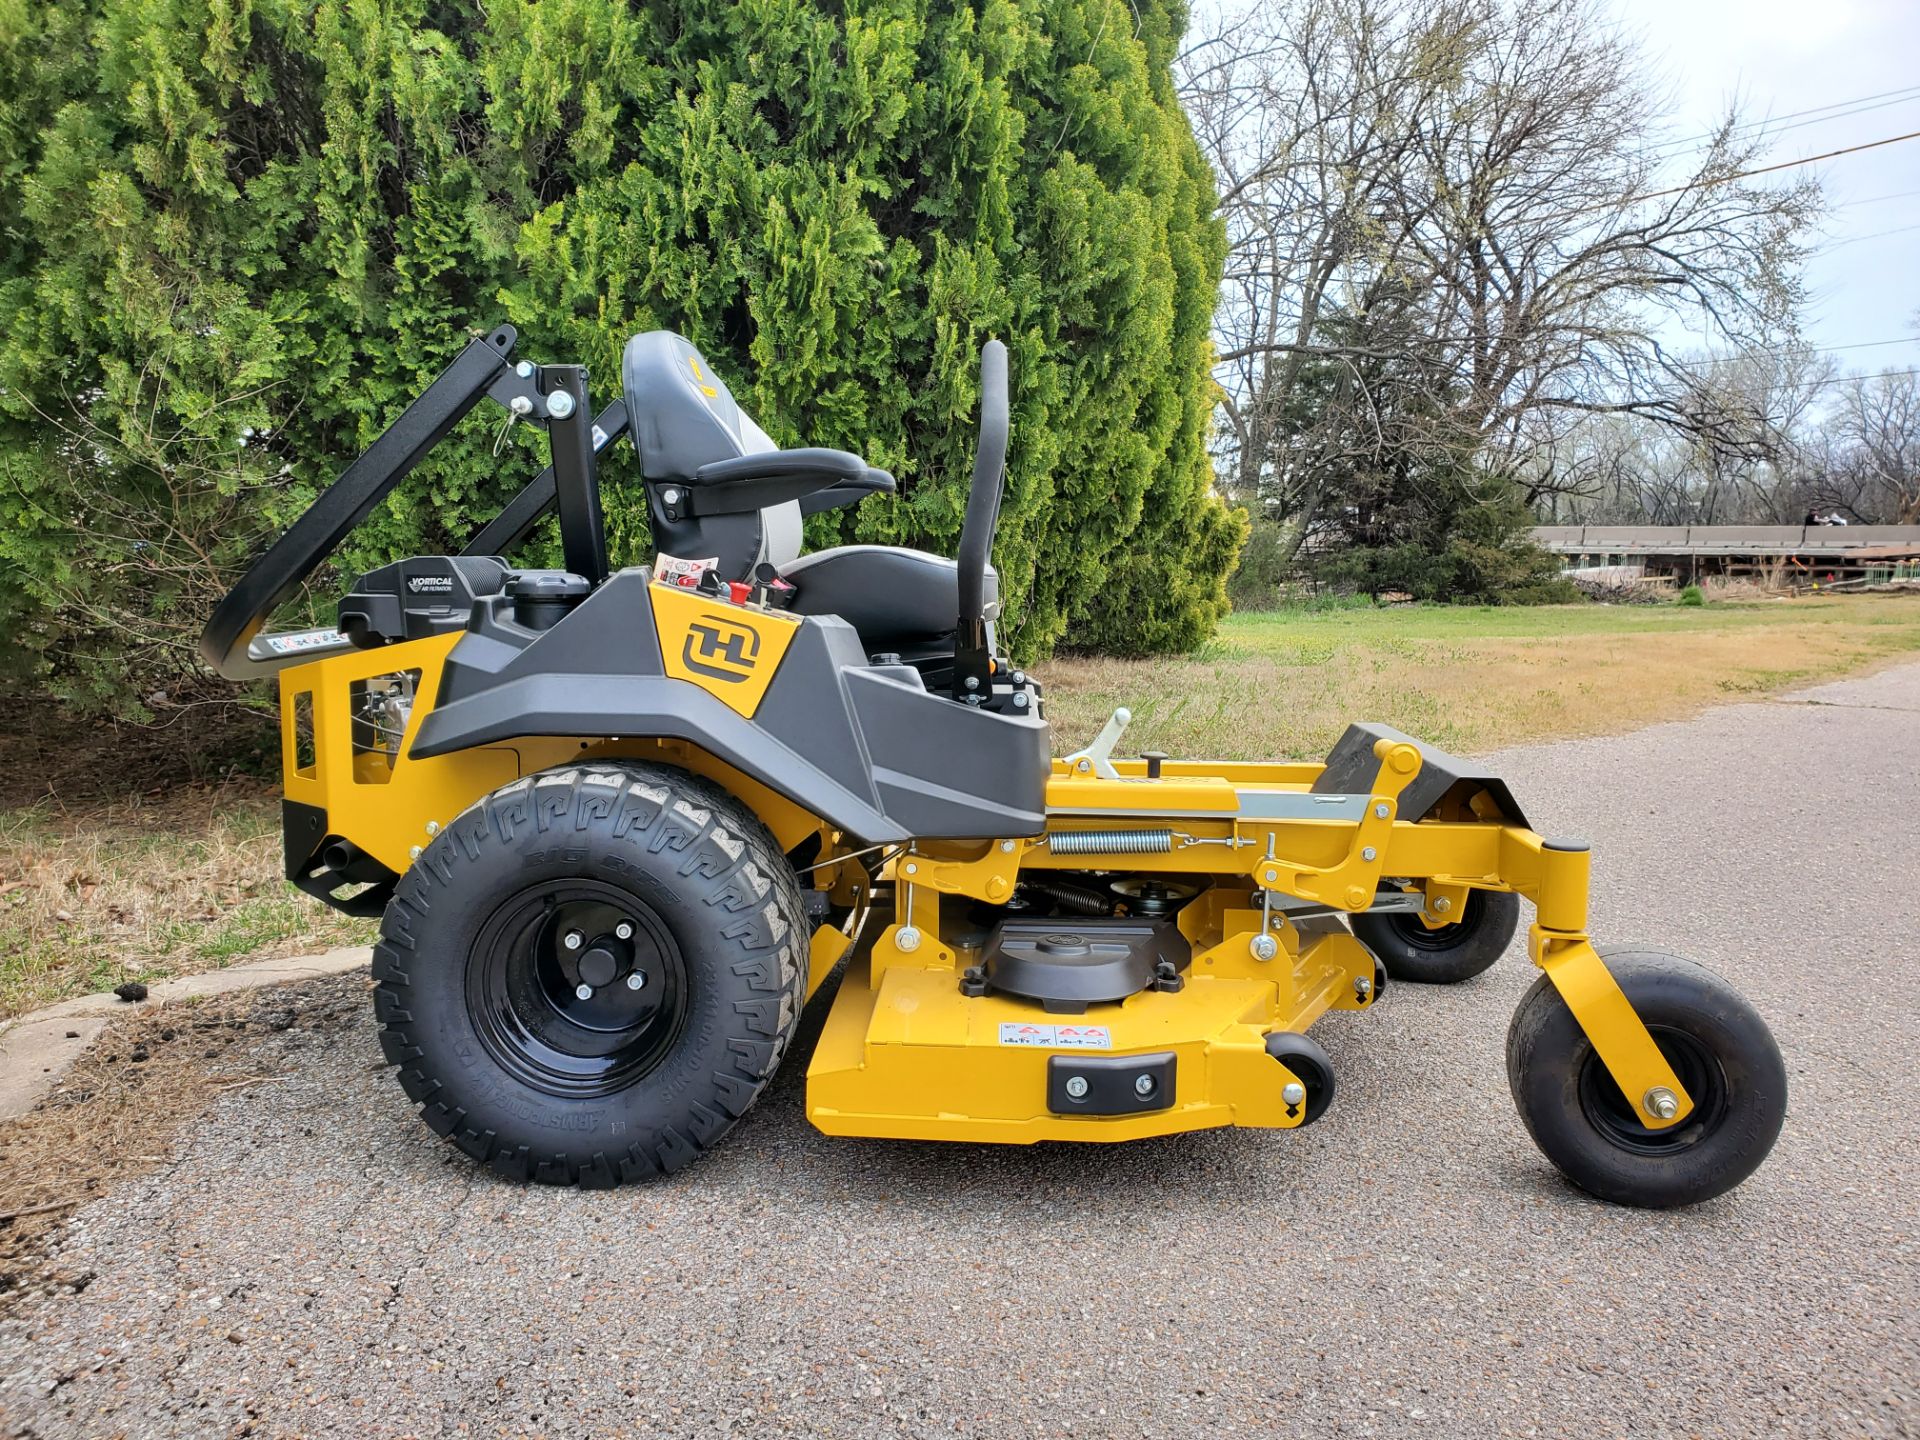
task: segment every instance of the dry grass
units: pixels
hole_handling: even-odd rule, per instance
[[[1611,733],[1690,714],[1708,705],[1774,692],[1920,654],[1920,595],[1790,599],[1703,607],[1371,608],[1234,616],[1208,650],[1193,658],[1134,662],[1090,659],[1054,662],[1044,672],[1057,752],[1085,743],[1117,704],[1134,711],[1126,747],[1222,759],[1318,758],[1352,719],[1386,722],[1446,749],[1469,753],[1549,738]]]
[[[55,798],[0,813],[0,1019],[68,996],[221,967],[239,960],[312,951],[371,937],[370,925],[340,916],[289,887],[282,876],[278,805],[273,790],[256,780],[237,780],[215,786],[194,786],[133,798],[65,807]]]

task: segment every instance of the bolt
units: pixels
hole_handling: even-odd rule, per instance
[[[1290,1106],[1297,1106],[1303,1103],[1306,1097],[1306,1093],[1303,1085],[1296,1081],[1290,1081],[1283,1086],[1282,1097],[1284,1102]]]
[[[410,859],[416,860],[419,859],[422,853],[422,846],[415,845],[410,847],[409,853]]]
[[[646,983],[646,977],[644,973],[639,971],[634,971],[627,976],[626,985],[629,990],[636,991],[643,989]]]
[[[1264,878],[1269,883],[1276,883],[1278,878],[1277,869],[1269,868],[1265,871]]]
[[[1376,818],[1386,819],[1390,813],[1388,805],[1383,802],[1376,805],[1374,812]]]
[[[918,948],[921,942],[921,933],[916,927],[904,926],[897,931],[895,938],[895,945],[898,950],[904,953],[912,952]]]
[[[670,506],[678,503],[680,499],[680,493],[677,489],[669,487],[662,492],[662,498],[664,503]]]
[[[1084,1098],[1088,1092],[1088,1082],[1083,1076],[1072,1076],[1066,1081],[1065,1090],[1069,1097],[1075,1099]]]
[[[911,875],[917,873],[917,864],[910,862],[905,865],[904,869],[905,873]]]
[[[1677,1097],[1672,1090],[1665,1087],[1653,1087],[1647,1091],[1643,1101],[1643,1107],[1647,1113],[1661,1120],[1671,1120],[1677,1115],[1679,1106]]]
[[[509,409],[514,416],[524,417],[532,413],[533,403],[529,397],[522,395],[516,395],[509,401]]]
[[[591,999],[594,993],[593,987],[583,983],[576,987],[575,992],[576,996],[582,1000],[586,1000]]]
[[[1278,953],[1278,945],[1274,935],[1262,933],[1253,937],[1250,942],[1250,951],[1256,960],[1266,962],[1273,960]]]
[[[1356,995],[1359,999],[1364,1000],[1370,996],[1373,990],[1373,983],[1370,977],[1356,977],[1353,983],[1353,987]]]
[[[1135,1079],[1134,1086],[1137,1095],[1143,1098],[1152,1095],[1155,1089],[1155,1081],[1150,1075],[1142,1074]]]
[[[515,370],[517,375],[521,378],[529,378],[533,375],[535,367],[529,362],[523,360],[516,365]]]
[[[1012,853],[1016,847],[1016,842],[1011,839],[1004,839],[999,842],[999,847],[1002,853]]]
[[[550,417],[557,419],[566,419],[574,412],[574,399],[568,391],[561,390],[554,392],[547,397],[547,406]]]
[[[429,836],[436,836],[440,831],[440,826],[438,822],[430,820],[426,824],[425,828],[426,832]]]
[[[634,927],[630,922],[622,921],[616,927],[614,932],[617,938],[624,940],[630,940],[634,933]]]
[[[1450,897],[1440,896],[1433,901],[1432,907],[1435,912],[1443,914],[1451,910],[1452,902]]]
[[[569,931],[564,935],[563,944],[569,950],[579,950],[584,943],[584,937],[580,931]]]
[[[1028,707],[1029,701],[1027,695],[1023,692],[1016,692],[1012,698],[1012,702],[1015,709],[1024,709]]]
[[[1377,851],[1375,847],[1369,846],[1363,847],[1362,854],[1363,861],[1372,862],[1377,858]]]
[[[963,680],[964,688],[970,691],[979,689],[979,682],[976,676],[969,675]]]

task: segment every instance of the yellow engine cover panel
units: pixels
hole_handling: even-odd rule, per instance
[[[666,675],[700,686],[745,717],[752,718],[801,622],[796,617],[716,600],[677,586],[655,583],[649,589]]]

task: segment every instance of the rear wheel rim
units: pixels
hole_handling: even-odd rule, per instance
[[[1596,1133],[1618,1149],[1641,1155],[1668,1156],[1700,1144],[1716,1130],[1727,1112],[1729,1087],[1720,1061],[1704,1043],[1687,1032],[1666,1026],[1648,1025],[1649,1032],[1694,1104],[1693,1110],[1679,1123],[1656,1131],[1640,1120],[1637,1106],[1626,1097],[1596,1052],[1589,1051],[1582,1065],[1578,1086],[1581,1109]]]
[[[590,880],[566,880],[533,885],[502,904],[483,926],[470,953],[466,981],[468,1011],[481,1045],[498,1066],[523,1084],[563,1099],[604,1097],[631,1087],[659,1066],[684,1028],[690,997],[686,964],[672,933],[652,908],[616,886]]]

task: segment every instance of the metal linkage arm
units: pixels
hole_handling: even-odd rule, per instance
[[[557,488],[554,466],[549,465],[522,489],[497,516],[473,536],[461,554],[508,556],[527,540],[541,520],[555,508]],[[596,456],[627,431],[629,420],[624,400],[614,400],[593,421],[589,433],[592,453]]]

